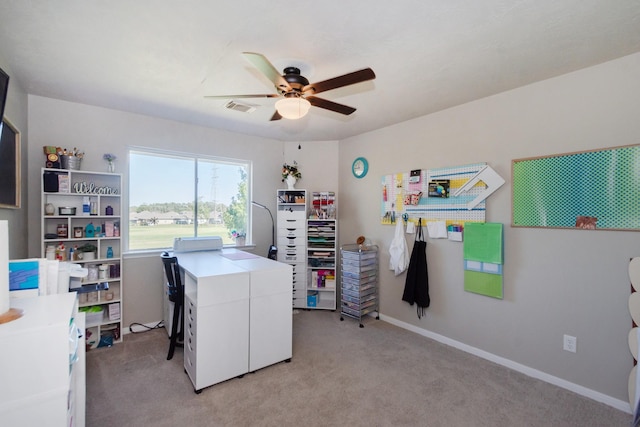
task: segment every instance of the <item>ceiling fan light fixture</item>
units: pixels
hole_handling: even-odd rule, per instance
[[[303,98],[299,97],[285,97],[275,103],[275,107],[279,114],[284,118],[293,120],[302,118],[307,114],[309,110],[311,105],[309,101]]]

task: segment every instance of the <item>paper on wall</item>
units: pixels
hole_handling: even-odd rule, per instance
[[[427,226],[428,234],[430,238],[442,238],[447,239],[448,235],[445,221],[428,221]]]

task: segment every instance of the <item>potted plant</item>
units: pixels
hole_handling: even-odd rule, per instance
[[[232,230],[231,232],[231,236],[234,240],[237,246],[244,246],[246,242],[246,234],[244,231],[240,231]]]
[[[86,243],[81,246],[77,248],[77,257],[82,260],[86,261],[87,260],[92,260],[96,258],[97,246],[92,243]]]
[[[293,165],[289,165],[286,163],[283,164],[282,173],[282,182],[286,182],[290,190],[294,189],[294,186],[297,180],[301,178],[301,174],[298,168],[297,162],[294,160]]]
[[[103,154],[103,159],[107,161],[108,165],[108,172],[112,173],[115,172],[115,168],[114,161],[116,160],[116,156],[114,154],[108,153]]]

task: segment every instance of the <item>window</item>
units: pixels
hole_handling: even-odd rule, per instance
[[[251,163],[247,161],[136,149],[129,151],[129,219],[128,250],[159,249],[173,247],[174,237],[189,237],[220,236],[225,244],[235,244],[235,240],[245,238],[250,227],[248,219]]]

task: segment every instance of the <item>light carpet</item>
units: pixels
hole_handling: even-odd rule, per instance
[[[205,389],[197,395],[183,368],[183,351],[179,348],[171,361],[166,360],[169,342],[164,328],[125,336],[123,342],[112,347],[93,350],[87,353],[87,426],[324,426],[629,426],[632,416],[616,409],[373,318],[367,318],[363,329],[352,318],[341,321],[339,313],[324,311],[300,311],[293,315],[293,357],[290,363],[279,363]]]

